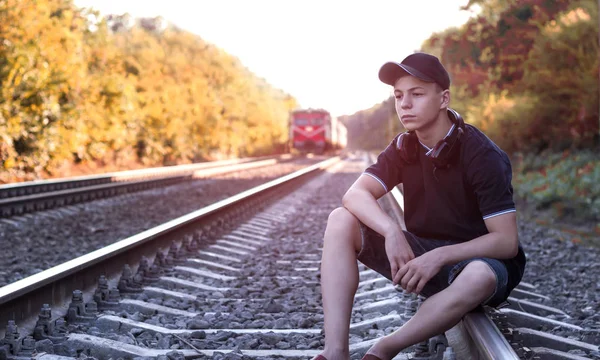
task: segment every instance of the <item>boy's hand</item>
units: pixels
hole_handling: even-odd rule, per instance
[[[444,263],[439,252],[432,250],[408,262],[400,268],[393,279],[394,284],[400,283],[401,287],[409,293],[414,293],[419,294],[428,281],[439,272]]]
[[[400,229],[393,231],[385,236],[385,248],[391,268],[391,278],[394,279],[398,271],[406,264],[414,258],[414,254],[402,231]],[[394,280],[394,285],[398,284],[398,282]]]

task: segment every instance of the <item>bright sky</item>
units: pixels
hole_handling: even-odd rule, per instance
[[[76,0],[75,4],[81,7],[92,7],[104,14],[121,14],[127,12],[135,17],[152,17],[160,15],[168,21],[201,37],[235,56],[256,75],[264,78],[271,84],[294,96],[302,107],[325,108],[335,116],[346,115],[368,108],[386,99],[391,94],[390,87],[380,82],[377,75],[380,66],[388,60],[400,61],[418,48],[431,33],[463,24],[472,14],[458,9],[469,1],[467,0],[258,0]]]

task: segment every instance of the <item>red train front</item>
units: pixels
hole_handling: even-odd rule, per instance
[[[335,117],[332,117],[328,111],[321,109],[303,109],[293,111],[290,118],[290,144],[291,148],[304,153],[312,152],[321,154],[326,151],[343,148],[346,146],[347,136],[347,131],[345,125]]]
[[[290,138],[292,148],[296,149],[302,152],[310,152],[323,153],[327,147],[326,128],[326,124],[330,123],[331,117],[328,111],[322,110],[306,109],[293,111],[291,115],[290,128]]]

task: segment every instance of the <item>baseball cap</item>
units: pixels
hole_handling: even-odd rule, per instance
[[[437,57],[429,54],[420,53],[414,53],[406,57],[401,63],[393,62],[387,62],[379,69],[379,79],[383,82],[392,86],[399,77],[407,73],[420,79],[427,82],[435,82],[444,90],[448,89],[450,85],[450,79],[448,73]]]

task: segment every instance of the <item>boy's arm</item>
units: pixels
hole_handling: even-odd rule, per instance
[[[516,212],[510,212],[484,220],[489,233],[469,241],[462,243],[435,249],[439,252],[444,264],[449,264],[456,263],[463,260],[478,257],[485,257],[501,259],[507,259],[515,257],[518,252],[518,235],[516,217]]]
[[[374,230],[378,233],[383,235],[392,230],[397,224],[382,210],[377,201],[381,196],[385,195],[386,191],[384,187],[376,180],[372,177],[363,173],[348,190],[342,199],[343,206],[354,215],[363,223]]]
[[[385,237],[385,245],[387,254],[391,269],[391,277],[393,278],[402,266],[414,258],[414,254],[405,238],[401,228],[395,221],[382,210],[377,201],[377,199],[386,194],[386,190],[379,181],[368,175],[362,174],[346,193],[342,200],[343,206],[355,216],[364,224],[378,233]]]

